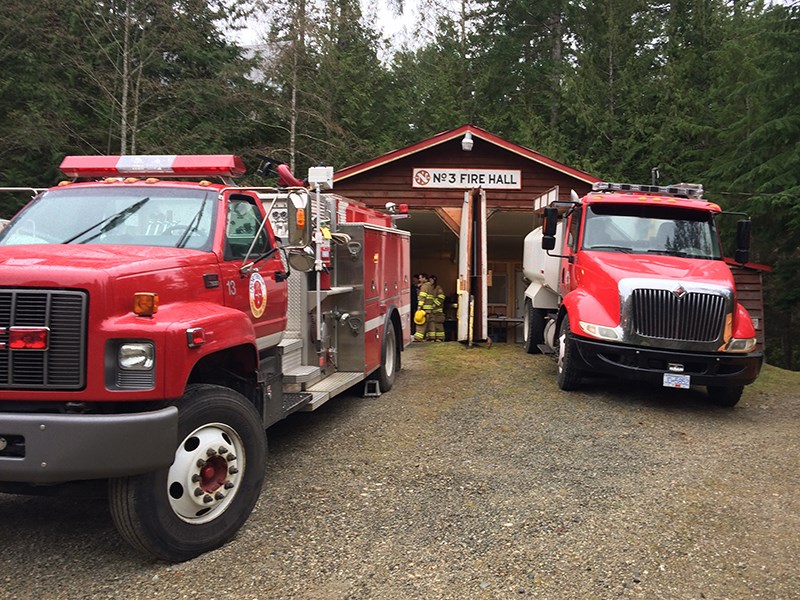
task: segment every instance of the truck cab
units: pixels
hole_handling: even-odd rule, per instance
[[[756,380],[764,356],[755,350],[755,329],[747,311],[737,300],[733,277],[722,255],[716,217],[722,212],[718,205],[703,200],[700,186],[659,187],[600,183],[586,197],[545,209],[545,227],[527,236],[524,271],[531,283],[526,291],[525,342],[527,352],[550,351],[557,357],[558,381],[562,389],[576,389],[582,377],[593,373],[654,382],[667,387],[687,388],[692,385],[705,385],[714,401],[730,406],[738,402],[744,385]],[[741,241],[739,259],[746,256],[750,221],[741,221],[738,237]]]
[[[332,183],[332,167],[316,168],[316,200],[299,179],[281,188],[239,187],[232,181],[245,173],[243,162],[233,155],[162,156],[66,156],[60,168],[69,179],[52,188],[32,190],[33,198],[0,233],[0,491],[11,493],[54,493],[89,482],[107,484],[112,516],[122,536],[135,547],[169,562],[189,559],[229,541],[248,518],[261,492],[266,466],[266,428],[295,411],[312,410],[357,383],[370,381],[372,396],[389,390],[400,367],[400,352],[409,340],[408,235],[394,228],[391,217],[340,197],[323,197],[319,186]]]

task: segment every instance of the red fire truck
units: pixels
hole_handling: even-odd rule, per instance
[[[107,482],[112,516],[122,536],[135,547],[166,561],[184,561],[228,542],[248,518],[261,492],[265,472],[267,427],[297,410],[312,410],[361,381],[367,396],[389,391],[401,364],[401,352],[410,341],[409,235],[395,228],[392,217],[323,190],[332,185],[332,168],[313,168],[308,175],[312,187],[244,188],[232,183],[246,171],[238,156],[211,156],[125,156],[65,157],[60,169],[71,179],[52,189],[33,190],[35,197],[0,234],[0,491],[11,493],[54,492],[77,482]]]
[[[525,293],[524,338],[526,351],[552,353],[557,357],[557,381],[562,390],[576,389],[585,375],[598,374],[647,381],[674,388],[704,385],[713,401],[729,407],[739,402],[744,386],[753,382],[759,374],[764,355],[756,349],[755,329],[748,311],[738,302],[732,274],[723,258],[716,220],[721,213],[720,206],[702,199],[701,185],[657,186],[600,182],[582,199],[573,193],[572,202],[555,202],[544,209],[545,225],[527,235],[524,245],[523,272],[530,283]],[[738,222],[736,261],[744,264],[748,259],[751,221],[744,219]]]

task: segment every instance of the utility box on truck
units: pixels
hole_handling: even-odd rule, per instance
[[[756,336],[750,315],[737,299],[733,276],[722,255],[716,219],[721,213],[719,206],[703,199],[701,186],[685,185],[665,187],[629,184],[597,183],[586,197],[556,203],[545,209],[545,225],[531,232],[525,239],[523,272],[529,283],[525,293],[524,333],[525,351],[556,354],[558,386],[566,390],[576,389],[584,375],[599,374],[653,382],[666,387],[687,388],[693,385],[705,386],[712,400],[727,407],[738,403],[744,387],[757,378],[764,356],[755,350]],[[748,262],[750,220],[740,220],[737,231],[737,262]]]
[[[359,381],[375,396],[392,388],[404,347],[410,342],[409,235],[395,228],[391,216],[337,196],[300,187],[250,188],[235,186],[232,179],[245,173],[237,156],[214,156],[66,157],[60,169],[72,179],[48,190],[33,190],[34,198],[0,234],[0,491],[14,493],[53,492],[76,483],[108,481],[111,513],[122,536],[134,546],[166,561],[183,561],[226,543],[246,521],[260,494],[265,473],[267,426],[298,410],[312,410]]]

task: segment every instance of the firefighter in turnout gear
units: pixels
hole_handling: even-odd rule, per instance
[[[444,310],[445,295],[442,288],[438,285],[438,281],[435,275],[430,276],[433,288],[433,307],[432,316],[428,318],[433,322],[433,327],[428,329],[428,335],[432,337],[433,341],[440,342],[445,342],[444,321],[445,321]]]
[[[433,328],[432,316],[434,308],[434,287],[431,281],[432,276],[423,281],[420,288],[418,299],[418,308],[424,310],[426,317],[424,325],[417,325],[414,337],[414,340],[419,342],[424,341],[433,341],[434,338],[432,334]]]

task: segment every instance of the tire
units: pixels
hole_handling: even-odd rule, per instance
[[[725,407],[733,407],[738,403],[741,398],[743,392],[744,386],[707,386],[707,390],[710,400],[715,404]]]
[[[396,374],[400,367],[400,360],[397,345],[395,328],[392,322],[388,321],[384,329],[384,333],[381,354],[381,364],[378,370],[376,379],[379,383],[381,393],[388,392],[393,386],[395,380]]]
[[[570,328],[568,315],[565,315],[560,326],[557,347],[557,381],[559,388],[565,391],[570,391],[578,389],[581,379],[581,374],[576,365],[575,346],[570,334]]]
[[[266,437],[259,412],[241,394],[224,387],[204,384],[188,387],[179,404],[179,444],[176,449],[175,460],[170,468],[143,475],[112,479],[109,485],[109,497],[112,517],[122,537],[135,548],[167,562],[182,562],[221,546],[230,540],[245,523],[259,497],[265,476],[266,454]]]
[[[526,298],[523,319],[523,335],[525,351],[530,354],[539,354],[541,351],[538,346],[544,342],[544,332],[546,316],[546,310],[533,308],[531,301]]]

